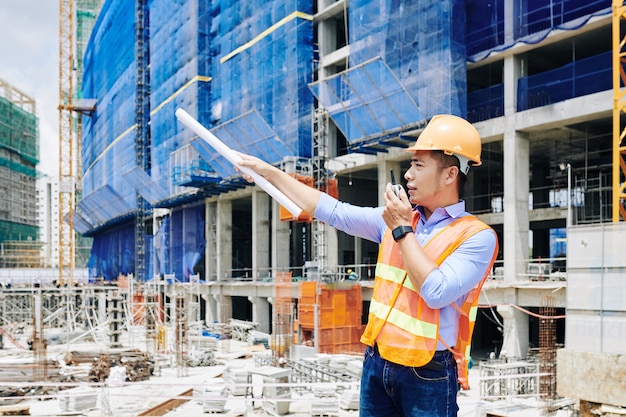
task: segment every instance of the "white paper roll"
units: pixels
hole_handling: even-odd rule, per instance
[[[296,219],[303,211],[299,207],[272,184],[249,168],[238,166],[241,161],[241,157],[185,111],[179,108],[175,113],[179,121],[192,130],[200,137],[209,143],[213,148],[241,171],[253,178],[254,182],[290,212]]]

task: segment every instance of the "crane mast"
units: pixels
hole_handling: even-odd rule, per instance
[[[613,46],[613,91],[614,95],[613,118],[613,149],[612,172],[612,222],[618,222],[626,219],[626,130],[623,117],[626,110],[626,103],[624,99],[625,91],[622,86],[626,81],[626,71],[624,67],[626,63],[626,37],[623,33],[622,24],[626,19],[626,7],[623,0],[613,0],[612,40]]]
[[[74,139],[73,134],[73,102],[74,88],[73,72],[74,54],[73,50],[74,40],[74,0],[60,0],[59,49],[60,53],[59,66],[59,203],[59,284],[62,285],[66,284],[71,286],[73,281],[74,264],[75,238],[73,227],[73,216],[75,201],[75,182],[73,161],[74,157],[73,150]]]

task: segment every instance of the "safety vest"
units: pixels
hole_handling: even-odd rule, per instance
[[[383,237],[379,251],[373,295],[370,307],[368,323],[361,339],[362,343],[373,346],[376,341],[381,356],[389,361],[406,366],[420,367],[430,362],[436,350],[439,337],[439,309],[433,309],[429,307],[407,277],[401,253],[388,228]],[[435,235],[423,248],[429,258],[439,266],[455,250],[465,241],[478,232],[490,227],[473,216],[464,216],[454,221]],[[480,282],[468,295],[462,307],[456,307],[461,313],[459,327],[459,336],[453,352],[459,366],[459,383],[467,385],[467,363],[469,356],[469,349],[476,316],[476,309],[481,288],[491,269],[490,266]],[[414,229],[419,219],[419,213],[416,212],[412,221]],[[495,261],[497,250],[496,246],[491,264]],[[460,359],[467,354],[465,360]],[[465,371],[461,370],[465,363]]]

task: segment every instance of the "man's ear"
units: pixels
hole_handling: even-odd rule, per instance
[[[460,171],[458,167],[453,165],[446,168],[446,179],[445,177],[446,184],[450,184],[454,182],[459,176],[460,175]]]

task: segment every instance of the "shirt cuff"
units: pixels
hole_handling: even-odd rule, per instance
[[[325,193],[322,193],[315,210],[313,217],[317,219],[326,223],[330,220],[335,210],[338,200]]]

